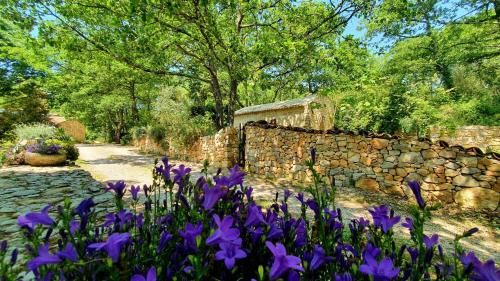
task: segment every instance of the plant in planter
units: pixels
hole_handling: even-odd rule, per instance
[[[30,165],[35,166],[50,166],[63,164],[66,160],[66,155],[62,149],[60,145],[52,144],[48,145],[42,141],[37,142],[39,143],[29,145],[27,146],[25,156],[25,162]]]

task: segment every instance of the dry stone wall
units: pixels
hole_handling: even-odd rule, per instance
[[[186,147],[170,147],[166,149],[149,138],[145,137],[139,140],[135,141],[134,145],[144,151],[167,155],[175,159],[201,163],[208,159],[210,165],[214,167],[222,167],[220,168],[232,167],[237,163],[238,157],[238,138],[236,128],[228,127],[211,136],[200,137],[196,142]]]
[[[436,141],[440,140],[445,141],[451,145],[459,145],[469,147],[479,147],[483,152],[492,151],[500,153],[500,126],[462,126],[453,131],[446,130],[438,128],[431,128],[429,131],[430,140]]]
[[[248,172],[262,175],[272,178],[290,178],[303,181],[310,179],[304,163],[309,157],[310,148],[316,148],[317,152],[316,166],[320,173],[331,178],[337,186],[350,186],[366,190],[404,196],[411,198],[411,192],[407,186],[408,181],[417,180],[422,183],[423,193],[428,200],[449,203],[455,202],[464,207],[494,210],[498,208],[500,197],[500,162],[497,154],[491,153],[485,155],[475,150],[467,151],[459,147],[448,147],[441,142],[420,141],[416,139],[404,139],[368,137],[358,135],[339,133],[320,133],[316,131],[293,130],[289,128],[252,123],[245,126],[246,141],[245,145],[246,167]]]

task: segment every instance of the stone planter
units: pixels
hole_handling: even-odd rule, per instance
[[[25,163],[30,165],[33,166],[55,166],[60,165],[64,163],[66,159],[66,155],[64,154],[60,154],[48,155],[36,153],[28,152],[26,152],[25,155],[25,160],[24,158]]]

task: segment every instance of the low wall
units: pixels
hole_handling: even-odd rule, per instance
[[[500,198],[500,162],[496,154],[477,155],[478,152],[473,150],[468,152],[458,147],[444,147],[436,143],[421,141],[414,139],[388,139],[356,135],[296,131],[285,128],[254,123],[245,125],[246,142],[245,144],[246,168],[248,172],[262,175],[273,178],[291,178],[302,181],[310,179],[304,162],[309,158],[309,150],[314,147],[317,151],[316,167],[320,173],[333,179],[337,186],[352,186],[366,190],[413,197],[406,183],[411,180],[421,181],[424,196],[429,200],[450,203],[455,202],[465,207],[497,210]]]
[[[429,131],[430,140],[436,141],[441,140],[445,141],[451,145],[459,145],[467,147],[478,147],[484,152],[492,151],[500,153],[500,126],[462,126],[453,131],[436,128],[431,128]]]
[[[216,135],[202,137],[190,146],[182,148],[170,147],[167,149],[163,148],[150,139],[146,137],[134,142],[135,146],[144,151],[167,155],[175,159],[201,163],[203,163],[207,159],[212,167],[216,167],[227,168],[232,167],[237,163],[238,157],[238,138],[236,128],[229,127],[219,131]]]

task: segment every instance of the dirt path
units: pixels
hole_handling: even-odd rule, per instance
[[[79,145],[80,157],[79,164],[84,169],[88,171],[97,179],[101,181],[111,181],[124,180],[129,184],[150,184],[152,180],[151,172],[155,156],[140,155],[134,147],[106,144],[99,145]],[[475,251],[483,259],[492,258],[498,263],[500,259],[500,233],[498,219],[490,215],[474,212],[454,212],[452,208],[446,208],[438,211],[426,227],[429,233],[435,233],[439,234],[441,242],[446,249],[451,251],[453,238],[458,234],[473,227],[477,227],[481,230],[473,237],[461,240],[464,248]],[[338,191],[337,204],[343,210],[344,222],[363,216],[371,218],[367,210],[370,206],[378,204],[387,204],[396,210],[396,214],[402,216],[402,221],[407,214],[407,199],[365,193],[359,190],[351,188],[344,188]],[[251,176],[246,176],[246,185],[254,186],[254,197],[264,205],[268,205],[278,191],[282,197],[284,187],[296,192],[300,191],[302,187],[294,186],[285,180],[271,181]],[[197,179],[202,168],[201,164],[182,162],[193,169],[192,178]],[[395,231],[401,239],[409,237],[409,232],[399,225]],[[291,198],[291,208],[295,210],[299,209],[298,201]],[[172,163],[179,165],[179,160]]]

